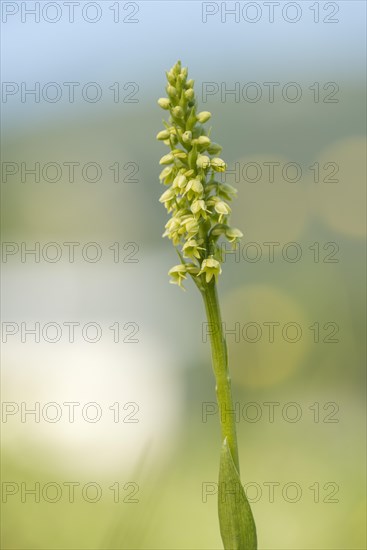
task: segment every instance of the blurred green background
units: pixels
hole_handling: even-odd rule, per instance
[[[261,549],[366,549],[365,528],[365,186],[366,175],[364,3],[338,1],[338,23],[328,24],[321,19],[331,10],[320,1],[321,20],[316,25],[310,2],[301,2],[302,18],[295,24],[276,16],[273,24],[263,15],[257,24],[220,18],[220,12],[202,23],[202,2],[133,2],[137,24],[113,23],[112,2],[102,2],[102,19],[91,26],[77,14],[74,24],[61,19],[57,24],[22,22],[18,13],[3,24],[3,81],[10,82],[98,82],[104,93],[101,101],[50,102],[14,95],[3,101],[2,190],[2,241],[16,246],[55,243],[64,251],[58,262],[15,254],[3,257],[2,296],[3,339],[2,352],[2,547],[12,549],[94,548],[155,549],[221,549],[215,490],[218,472],[220,442],[209,343],[204,343],[205,319],[200,296],[189,281],[186,294],[168,284],[167,270],[178,261],[170,242],[160,239],[167,216],[160,203],[159,158],[166,151],[155,139],[165,113],[156,106],[156,98],[164,95],[165,72],[179,57],[190,70],[202,108],[212,112],[212,138],[223,146],[223,158],[238,175],[228,174],[225,180],[239,188],[231,220],[245,235],[239,252],[227,256],[219,286],[237,414],[242,479],[252,503]],[[30,334],[21,341],[22,330],[4,340],[4,323],[55,324],[63,327],[61,339],[51,344],[42,335],[38,344]],[[203,103],[201,92],[208,81],[233,90],[236,83],[258,82],[264,95],[257,103],[217,93]],[[31,167],[38,161],[42,169],[47,163],[79,163],[72,183],[65,167],[58,181],[34,180],[30,174],[21,182],[21,162]],[[113,102],[109,87],[119,81],[122,98],[132,90],[123,85],[132,81],[139,86],[136,103]],[[297,82],[303,93],[299,102],[286,101],[279,91],[287,82]],[[80,328],[92,321],[101,327],[101,339],[94,344],[84,340]],[[103,415],[99,422],[87,422],[80,413],[85,403],[98,403]],[[83,260],[81,247],[94,241],[103,252],[98,262]],[[42,406],[55,402],[63,412],[58,423],[44,420]],[[86,181],[80,168],[92,161],[102,169],[98,182]],[[281,82],[273,102],[267,101],[265,82]],[[339,85],[335,103],[323,102],[333,88],[322,88],[329,81]],[[65,322],[78,322],[74,343],[69,342]],[[78,243],[75,262],[68,261],[66,242]],[[21,409],[36,407],[41,407],[39,423],[32,414],[22,418]],[[302,168],[297,182],[291,167],[284,178],[282,168],[292,162]],[[68,422],[68,402],[78,403],[74,422]],[[122,341],[133,331],[125,323],[135,323],[137,343]],[[267,165],[276,162],[274,182],[269,181]],[[40,503],[27,491],[40,484]],[[4,163],[13,163],[20,171],[9,176]],[[114,343],[113,323],[119,323],[120,341]],[[313,83],[320,84],[320,100],[315,102]],[[109,167],[120,163],[119,182]],[[113,256],[112,243],[119,243],[119,262]],[[120,2],[121,18],[133,9]],[[119,403],[119,423],[114,421],[114,403]],[[273,343],[269,337],[269,323],[275,323]],[[300,327],[302,333],[296,341],[294,326]],[[74,499],[70,497],[69,485],[75,483]],[[99,501],[93,502],[96,488],[101,490]]]

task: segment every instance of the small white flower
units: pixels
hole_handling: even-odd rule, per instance
[[[214,206],[214,210],[219,214],[219,223],[222,223],[224,216],[226,216],[230,214],[231,210],[228,204],[220,200],[216,202]]]
[[[199,250],[204,250],[206,249],[198,245],[197,241],[195,239],[191,239],[184,244],[183,248],[183,252],[185,256],[185,257],[192,258],[200,258],[200,254]]]
[[[217,213],[221,215],[226,215],[230,214],[231,210],[228,204],[222,201],[219,201],[215,203],[214,208]]]
[[[176,176],[176,177],[173,181],[172,187],[182,189],[186,186],[187,181],[186,177],[182,174],[180,174]]]
[[[182,264],[180,264],[171,268],[168,273],[171,277],[170,283],[173,284],[177,284],[181,288],[185,290],[183,286],[182,287],[182,283],[186,278],[186,266]]]
[[[184,194],[188,193],[189,191],[193,191],[193,193],[200,195],[204,192],[204,188],[200,180],[196,179],[192,179],[187,183]]]
[[[213,275],[216,281],[217,279],[219,274],[221,274],[222,270],[219,262],[216,260],[211,256],[208,258],[203,260],[202,264],[201,265],[201,269],[198,275],[205,273],[206,279],[206,283],[209,283],[213,277]]]
[[[230,243],[236,242],[243,237],[243,233],[238,229],[229,227],[230,228],[226,229],[225,234],[228,239]]]
[[[194,215],[203,216],[205,219],[207,216],[207,212],[206,205],[204,200],[199,199],[194,201],[191,206],[191,210]]]

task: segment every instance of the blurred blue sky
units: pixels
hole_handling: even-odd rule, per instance
[[[2,81],[9,82],[39,83],[72,81],[84,83],[94,81],[108,86],[115,82],[138,82],[140,89],[139,103],[151,102],[152,96],[162,95],[162,75],[179,57],[190,69],[190,74],[204,81],[228,81],[228,88],[232,82],[306,81],[310,84],[318,79],[323,82],[347,80],[354,84],[363,82],[366,57],[365,33],[366,3],[362,1],[319,2],[320,22],[314,23],[314,2],[303,1],[296,3],[302,14],[298,23],[288,23],[281,18],[281,11],[288,2],[275,3],[273,23],[269,23],[267,2],[256,2],[262,16],[257,23],[248,23],[241,17],[238,23],[229,14],[225,23],[221,23],[220,14],[222,2],[216,2],[220,13],[208,17],[207,24],[202,22],[202,1],[158,1],[120,2],[121,19],[133,13],[135,3],[139,11],[130,17],[138,19],[139,23],[114,23],[111,7],[117,3],[107,0],[98,3],[101,7],[101,19],[95,24],[82,20],[81,11],[86,2],[81,1],[75,9],[75,23],[68,23],[68,12],[63,2],[59,2],[61,18],[57,23],[48,23],[42,17],[39,23],[34,23],[34,16],[27,16],[26,23],[21,23],[21,11],[9,17],[2,25]],[[2,104],[6,127],[11,126],[22,119],[24,123],[51,105],[41,102],[38,106],[31,101],[24,109],[14,97]],[[64,112],[65,98],[52,106],[52,113]],[[321,19],[330,16],[336,7],[340,9],[333,17],[338,23],[324,23]],[[2,10],[6,4],[20,5],[25,3],[2,2]],[[227,9],[233,8],[236,2],[226,2]],[[27,6],[30,10],[36,2],[27,2]],[[296,13],[289,7],[289,18]],[[241,9],[247,2],[239,2]],[[249,11],[249,17],[255,13]]]

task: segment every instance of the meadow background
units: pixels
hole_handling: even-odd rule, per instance
[[[300,19],[292,24],[297,8],[277,6],[271,23],[265,3],[257,2],[237,21],[222,10],[234,8],[235,2],[212,2],[208,9],[219,12],[203,19],[203,2],[96,2],[97,9],[82,0],[76,8],[74,22],[69,22],[65,4],[59,1],[60,21],[48,22],[59,13],[52,5],[38,23],[21,12],[21,2],[2,2],[12,14],[2,19],[2,82],[32,87],[54,82],[63,90],[59,102],[13,92],[2,98],[2,286],[2,547],[10,549],[221,549],[215,490],[218,471],[220,440],[209,346],[205,341],[204,309],[197,291],[189,281],[186,294],[168,283],[167,270],[178,261],[170,242],[161,238],[167,214],[158,201],[161,191],[158,160],[166,149],[155,138],[165,115],[155,100],[164,95],[165,73],[179,58],[189,69],[202,109],[212,111],[212,138],[223,146],[222,157],[239,176],[229,174],[226,181],[239,188],[231,220],[245,233],[239,255],[228,254],[218,288],[226,327],[238,332],[227,336],[237,414],[242,479],[247,488],[258,530],[259,548],[271,550],[365,549],[365,293],[365,52],[365,2],[318,2],[318,23],[314,2],[299,1]],[[88,101],[80,94],[84,84],[95,81],[103,92],[100,101]],[[298,102],[283,98],[282,89],[289,82],[296,82],[303,95]],[[89,322],[101,328],[101,338],[93,344],[93,326],[84,338],[81,329]],[[40,180],[22,172],[21,162],[30,169],[40,162]],[[248,82],[257,82],[263,95],[257,102],[250,101],[255,88],[245,88]],[[40,342],[21,328],[41,324]],[[286,323],[296,323],[303,331],[297,342],[292,328],[282,334]],[[22,243],[29,249],[40,246],[40,257],[21,255]],[[63,328],[59,341],[53,327],[42,337],[42,328],[49,322]],[[290,162],[302,167],[297,182],[291,165],[285,177],[281,170]],[[74,102],[69,102],[65,82],[76,82]],[[278,82],[273,102],[268,100],[267,82]],[[209,81],[220,91],[205,98],[202,92]],[[63,166],[61,176],[51,168],[41,176],[47,162]],[[87,172],[81,170],[88,163],[97,163],[102,173]],[[75,403],[75,422],[70,422],[66,403]],[[74,262],[69,261],[67,243],[76,243]],[[99,421],[90,421],[97,409],[87,403],[96,403],[103,414]],[[269,181],[267,165],[276,162],[274,182]],[[78,163],[72,182],[65,163]],[[69,341],[68,325],[76,322],[74,342]],[[39,421],[24,410],[40,407]],[[220,92],[233,89],[239,84],[241,97]],[[269,323],[276,323],[273,343],[269,338]],[[40,498],[27,492],[39,483]],[[54,251],[63,250],[59,261],[51,261]],[[94,251],[103,250],[100,260],[93,261]],[[273,258],[268,243],[276,243]]]

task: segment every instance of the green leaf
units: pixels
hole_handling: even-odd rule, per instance
[[[219,476],[218,505],[218,510],[221,535],[225,550],[257,550],[257,540],[255,522],[244,490],[237,470],[234,464],[232,456],[226,438],[223,443],[221,452]]]

